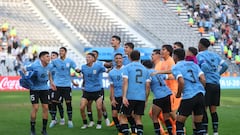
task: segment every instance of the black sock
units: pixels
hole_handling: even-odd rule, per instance
[[[31,121],[30,123],[31,127],[31,131],[35,132],[35,126],[36,122],[35,121]]]
[[[143,125],[136,125],[137,131],[137,135],[143,135]]]
[[[45,119],[42,119],[43,128],[42,129],[44,132],[46,130],[47,122],[49,120]]]
[[[93,117],[92,112],[87,112],[87,113],[89,120],[89,121],[93,121]]]
[[[107,112],[103,112],[103,116],[105,120],[106,119],[108,118]]]
[[[121,124],[122,133],[125,135],[129,135],[129,131],[128,124]]]
[[[193,135],[197,135],[197,129],[193,129]]]
[[[197,134],[195,135],[204,135],[206,132],[201,122],[194,122],[196,128],[196,132]]]
[[[165,122],[168,132],[169,135],[172,135],[172,124],[171,124],[169,119],[167,120],[165,120]]]
[[[161,125],[157,122],[158,123],[154,123],[153,122],[154,126],[155,135],[161,135],[160,126]]]
[[[56,115],[57,109],[56,107],[58,103],[54,102],[52,102],[52,107],[51,105],[52,110],[51,108],[51,114],[52,120],[55,120],[56,119]]]
[[[101,125],[101,122],[103,121],[96,121],[98,122],[96,123]]]
[[[203,115],[203,117],[202,124],[207,134],[208,132],[208,116],[206,110],[204,110]]]
[[[119,121],[117,117],[112,117],[113,120],[118,131],[121,132]]]
[[[213,132],[218,132],[218,117],[217,112],[213,112],[215,113],[211,113],[212,123],[213,128]]]
[[[132,116],[128,116],[127,118],[129,123],[130,123],[131,127],[131,132],[133,133],[137,133],[135,132],[136,126],[136,124],[134,118]]]
[[[67,108],[68,120],[71,121],[72,119],[72,107],[71,102],[67,102],[69,103],[66,103]]]
[[[63,103],[62,105],[62,103],[59,103],[57,104],[60,115],[61,119],[65,118],[64,117]]]
[[[86,125],[87,125],[87,120],[83,120],[83,124]]]
[[[176,124],[176,131],[177,135],[184,135],[184,123],[177,121]]]

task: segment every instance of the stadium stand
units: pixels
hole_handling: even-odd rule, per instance
[[[142,41],[127,29],[121,24],[120,24],[112,18],[97,5],[94,1],[88,0],[84,1],[74,0],[65,1],[59,0],[51,0],[51,2],[62,15],[76,28],[78,32],[82,34],[87,40],[89,43],[97,47],[109,47],[110,41],[110,37],[113,35],[117,35],[121,37],[122,41],[133,42],[138,47],[142,47],[146,46]]]

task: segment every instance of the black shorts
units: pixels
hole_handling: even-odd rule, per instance
[[[61,100],[65,99],[65,101],[71,101],[72,99],[72,92],[71,87],[58,87],[57,85],[57,90],[55,91],[53,91],[53,98],[52,99],[56,101],[63,101]]]
[[[32,104],[38,104],[39,102],[39,98],[41,102],[43,104],[48,104],[49,102],[50,97],[49,96],[49,90],[30,90],[30,99]]]
[[[159,99],[154,99],[153,102],[153,104],[157,106],[162,109],[162,112],[165,113],[170,113],[171,111],[171,104],[170,95],[167,96]]]
[[[220,104],[220,85],[218,84],[213,84],[207,83],[205,88],[206,92],[205,97],[205,105],[208,106],[219,106]]]
[[[103,97],[103,102],[104,100],[104,88],[101,88],[102,93]]]
[[[83,91],[82,99],[83,98],[85,98],[89,101],[93,101],[94,100],[95,101],[99,99],[101,97],[103,97],[103,93],[102,90],[100,90],[95,92],[91,92]]]
[[[133,100],[128,100],[129,104],[127,108],[125,105],[122,105],[122,107],[120,111],[122,114],[129,116],[133,113],[131,112],[134,112],[134,114],[139,115],[144,115],[145,101]]]
[[[49,89],[50,101],[51,103],[53,99],[54,101],[55,96],[57,91],[55,91],[51,89]],[[58,100],[59,101],[62,103],[63,102],[63,98],[60,96]]]
[[[183,99],[180,104],[180,106],[178,110],[178,114],[181,115],[188,117],[188,116],[192,114],[193,111],[194,113],[194,115],[202,115],[205,108],[204,99],[204,97],[202,93],[199,93],[193,97],[189,99]]]
[[[115,97],[115,99],[118,104],[116,104],[116,107],[112,106],[112,110],[117,110],[119,113],[122,105],[122,97]]]

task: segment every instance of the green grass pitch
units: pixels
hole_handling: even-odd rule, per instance
[[[29,123],[30,119],[30,115],[31,105],[29,99],[29,92],[0,92],[0,135],[25,135],[30,134],[30,125]],[[222,90],[221,97],[221,105],[218,109],[218,113],[220,122],[219,129],[219,135],[233,135],[240,134],[239,128],[240,100],[239,98],[240,94],[240,90]],[[65,125],[63,126],[57,125],[53,128],[47,129],[49,135],[63,135],[67,134],[76,135],[94,135],[92,134],[102,135],[117,134],[115,127],[106,127],[104,120],[102,124],[104,128],[98,130],[93,127],[82,130],[80,128],[82,124],[79,108],[80,100],[82,93],[81,91],[73,91],[73,116],[74,128],[70,129]],[[144,130],[144,135],[154,135],[153,129],[153,125],[148,115],[148,110],[151,105],[152,101],[152,95],[151,95],[148,102],[148,105],[145,111],[145,115],[143,116]],[[37,117],[37,123],[36,127],[38,135],[40,135],[41,128],[42,124],[41,117],[41,109],[39,109]],[[108,115],[111,120],[111,108],[109,98],[109,91],[105,91],[105,102],[108,109]],[[189,117],[187,123],[186,122],[187,135],[192,135],[191,121],[191,117]],[[94,117],[96,121],[96,114],[95,103],[93,105]],[[209,130],[210,135],[212,134],[212,127],[210,122],[209,126],[210,132]],[[50,122],[50,116],[49,119],[48,126]],[[65,114],[65,118],[67,118],[66,113]],[[208,119],[211,121],[211,118]]]

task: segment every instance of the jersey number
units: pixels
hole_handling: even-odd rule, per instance
[[[164,80],[159,76],[161,75],[157,75],[156,77],[158,81],[160,86],[165,86]]]
[[[194,75],[192,70],[188,70],[187,72],[190,73],[190,77],[193,79],[189,80],[193,83],[196,83],[196,79]]]
[[[142,81],[140,79],[142,76],[142,70],[140,69],[136,69],[136,83],[138,83],[142,84]]]

